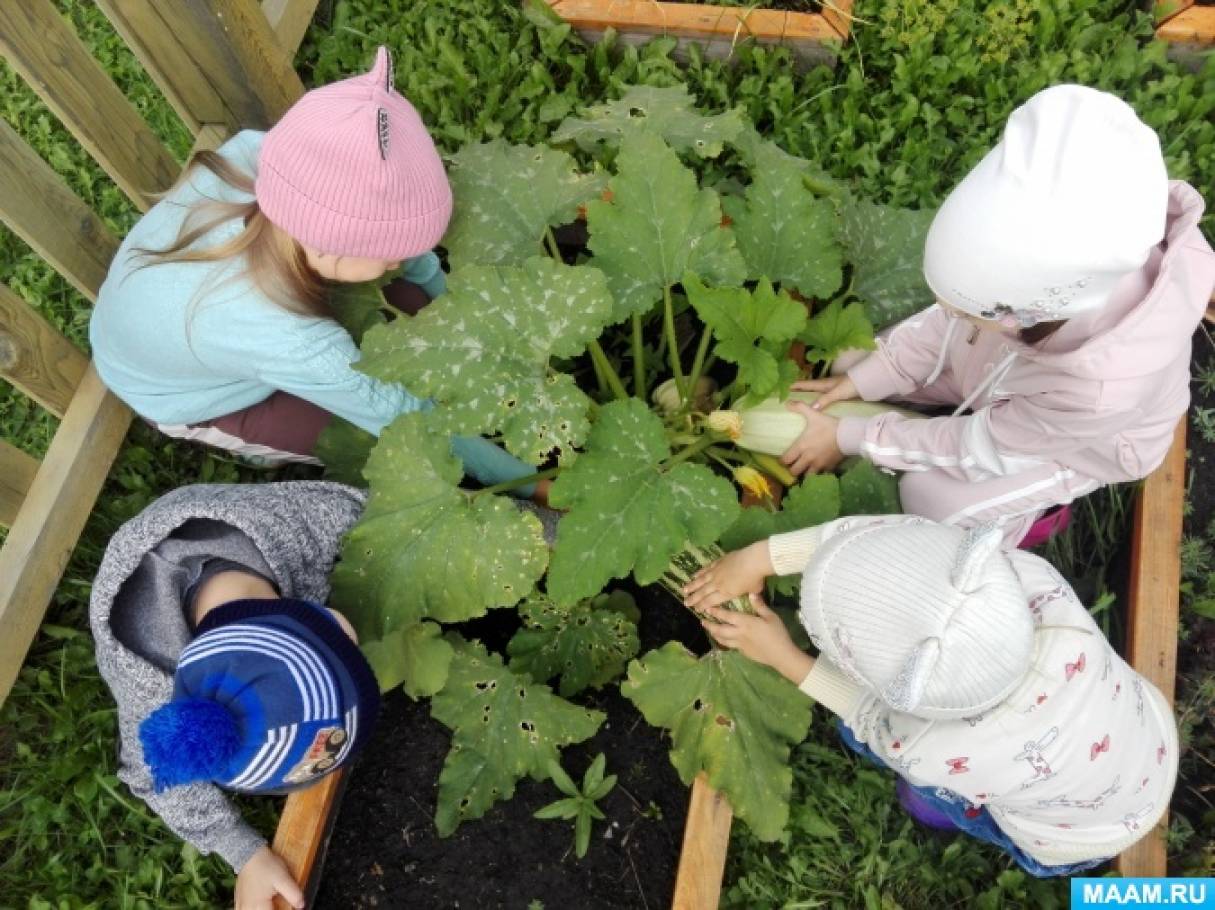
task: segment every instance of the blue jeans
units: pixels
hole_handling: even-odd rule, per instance
[[[1095,859],[1072,864],[1051,866],[1043,865],[1027,854],[1010,839],[996,823],[986,808],[981,808],[972,818],[965,813],[970,805],[964,797],[942,789],[916,786],[906,781],[916,795],[948,818],[958,830],[981,841],[995,845],[1012,857],[1023,870],[1038,878],[1076,875],[1107,862],[1107,859]],[[882,768],[890,768],[878,755],[858,740],[850,729],[841,721],[837,721],[837,727],[842,739],[850,749]]]

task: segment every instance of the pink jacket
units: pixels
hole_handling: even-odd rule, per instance
[[[938,469],[962,480],[979,481],[1056,463],[1107,483],[1142,479],[1161,463],[1170,446],[1176,424],[1189,406],[1190,341],[1215,286],[1215,253],[1197,228],[1205,204],[1197,191],[1182,181],[1171,182],[1166,237],[1139,272],[1122,280],[1107,308],[1074,318],[1042,344],[1032,347],[994,331],[972,332],[971,326],[935,305],[895,326],[874,352],[848,372],[862,398],[871,401],[908,396],[934,383],[952,400],[974,408],[969,414],[908,421],[894,414],[840,419],[836,441],[846,455],[862,454],[880,466],[903,471]]]

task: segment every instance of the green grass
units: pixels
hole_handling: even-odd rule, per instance
[[[296,60],[310,86],[364,69],[381,41],[395,49],[397,80],[445,150],[499,135],[513,142],[539,141],[579,105],[615,96],[622,84],[686,84],[707,109],[742,106],[767,135],[878,201],[921,207],[934,205],[993,142],[1011,109],[1047,84],[1073,79],[1125,96],[1160,134],[1172,174],[1207,190],[1215,184],[1215,63],[1196,76],[1177,69],[1147,39],[1151,28],[1134,3],[1097,0],[978,2],[974,0],[861,0],[856,11],[863,18],[836,69],[798,73],[789,54],[739,47],[730,66],[693,56],[684,66],[671,59],[672,42],[660,39],[640,50],[608,43],[587,50],[562,26],[506,0],[325,0]],[[166,440],[138,423],[132,431],[57,592],[45,627],[0,717],[0,908],[211,907],[230,902],[231,878],[220,860],[196,857],[116,783],[114,710],[93,663],[85,616],[89,585],[109,535],[155,497],[186,482],[267,480],[215,456]],[[1049,906],[1061,900],[1063,885],[1030,882],[993,851],[967,841],[929,836],[902,817],[893,804],[893,781],[842,752],[823,718],[795,758],[800,801],[788,845],[766,848],[738,834],[732,845],[728,902],[735,907]],[[0,65],[0,111],[120,236],[139,215],[12,72]],[[91,2],[55,0],[110,73],[179,158],[190,148],[188,133]],[[73,340],[85,346],[89,305],[11,234],[0,230],[0,271],[7,283]],[[1080,510],[1078,526],[1053,556],[1096,596],[1110,586],[1107,569],[1125,532],[1126,491]],[[0,434],[38,456],[54,433],[55,421],[5,387],[0,388]],[[1178,868],[1212,871],[1211,819],[1197,815],[1176,821],[1173,844]],[[1215,684],[1202,673],[1182,681],[1181,713],[1206,743]],[[1182,787],[1209,787],[1209,767],[1191,751],[1183,760]],[[266,831],[273,825],[273,803],[260,801],[252,817]],[[709,177],[732,177],[728,164],[709,166]]]

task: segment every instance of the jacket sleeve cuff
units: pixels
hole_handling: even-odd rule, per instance
[[[817,526],[774,535],[768,539],[769,556],[775,573],[779,575],[797,574],[804,571],[813,552],[818,548],[822,534],[821,527]]]
[[[869,417],[843,417],[838,419],[836,434],[836,443],[841,452],[846,456],[856,456],[860,454],[865,435]]]
[[[232,868],[238,874],[251,857],[262,847],[267,845],[266,840],[251,827],[242,822],[220,841],[216,846],[215,850]]]
[[[880,348],[848,370],[847,375],[852,381],[862,399],[866,401],[882,401],[899,393],[897,379],[887,364],[885,355]]]
[[[798,689],[840,717],[848,717],[859,699],[863,694],[862,688],[848,678],[830,661],[820,656],[816,659],[813,667],[799,685]]]

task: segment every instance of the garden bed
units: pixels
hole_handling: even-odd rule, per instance
[[[840,46],[850,32],[852,0],[839,0],[829,5],[824,3],[822,13],[758,7],[659,2],[652,0],[546,0],[555,12],[589,42],[600,41],[608,29],[613,29],[626,44],[640,44],[657,37],[672,37],[678,42],[676,54],[686,54],[687,45],[695,44],[711,59],[728,58],[739,44],[750,42],[763,46],[780,46],[789,48],[801,65],[834,64]]]
[[[386,697],[375,736],[352,775],[336,822],[317,905],[336,908],[409,906],[413,908],[450,907],[642,908],[669,907],[689,796],[668,758],[669,737],[647,723],[613,684],[579,701],[607,713],[607,720],[591,741],[566,749],[567,767],[576,781],[598,752],[608,756],[608,773],[619,774],[619,782],[600,804],[608,820],[595,823],[588,853],[581,861],[574,856],[571,822],[534,820],[532,813],[561,796],[551,782],[521,781],[513,799],[497,803],[484,818],[463,823],[450,838],[439,838],[435,827],[436,781],[450,745],[450,730],[431,717],[427,701],[412,701],[398,689]],[[666,594],[655,588],[636,592],[642,615],[639,629],[643,652],[673,638],[702,651],[707,642],[694,618]],[[481,638],[490,648],[503,647],[517,623],[515,611],[500,611],[464,627],[465,636]]]
[[[1154,6],[1157,20],[1156,37],[1169,43],[1172,55],[1180,61],[1197,69],[1215,46],[1215,5],[1193,0],[1161,0]]]

